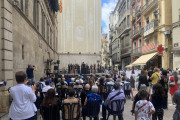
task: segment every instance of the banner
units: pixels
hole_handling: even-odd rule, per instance
[[[60,0],[59,7],[60,9],[60,13],[62,13],[62,8],[63,10],[62,5],[62,0]]]

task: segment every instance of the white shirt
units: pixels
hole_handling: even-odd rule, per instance
[[[114,82],[110,81],[111,82],[107,82],[107,85],[114,85]]]
[[[83,84],[83,80],[81,79],[80,80]]]
[[[50,89],[54,89],[54,88],[48,85],[49,86],[45,86],[42,90],[42,92],[46,92]]]
[[[45,85],[46,87],[45,82],[39,82],[43,85],[41,85],[41,89],[45,87]]]
[[[13,99],[12,103],[9,110],[9,117],[14,120],[22,120],[30,118],[34,116],[36,111],[37,111],[37,109],[34,103],[36,101],[36,97],[31,88],[27,86],[26,86],[23,84],[17,84],[16,86],[12,87],[11,88],[10,94]]]

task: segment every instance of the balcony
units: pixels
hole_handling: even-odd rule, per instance
[[[131,34],[131,38],[134,38],[138,36],[141,36],[141,27],[138,27],[134,28],[134,29]]]
[[[141,6],[137,6],[136,10],[135,11],[135,16],[139,16],[141,13]]]
[[[142,52],[142,47],[138,47],[138,48],[133,49],[131,55],[141,54]]]
[[[160,20],[153,20],[153,21],[143,28],[143,31],[144,37],[154,32],[156,26],[157,28],[158,26],[158,21]]]
[[[142,14],[145,14],[150,10],[155,7],[156,7],[156,3],[158,3],[158,0],[150,0],[143,6],[142,10]]]
[[[133,10],[132,15],[132,21],[136,20],[136,17],[135,10]]]
[[[109,39],[112,39],[113,38],[113,34],[111,33],[110,32]]]
[[[131,7],[134,3],[135,5],[135,0],[131,0],[130,3]]]

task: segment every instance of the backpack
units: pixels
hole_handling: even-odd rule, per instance
[[[131,86],[130,82],[125,82],[124,85],[124,90],[131,90]]]
[[[134,76],[131,76],[130,81],[130,82],[134,82],[135,81],[133,77]]]

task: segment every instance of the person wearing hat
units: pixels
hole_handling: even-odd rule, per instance
[[[160,83],[162,86],[165,93],[164,99],[163,102],[163,109],[168,109],[168,105],[167,107],[168,101],[168,86],[169,78],[167,74],[167,72],[168,71],[164,70],[163,69],[161,78]]]
[[[138,93],[136,94],[133,100],[132,108],[131,112],[133,116],[134,112],[134,109],[136,104],[140,99],[141,101],[140,93],[139,95],[140,91],[142,91],[143,90],[148,92],[147,89],[146,85],[145,84],[141,84],[141,86]],[[148,96],[146,98],[147,101],[149,101],[149,93]]]

